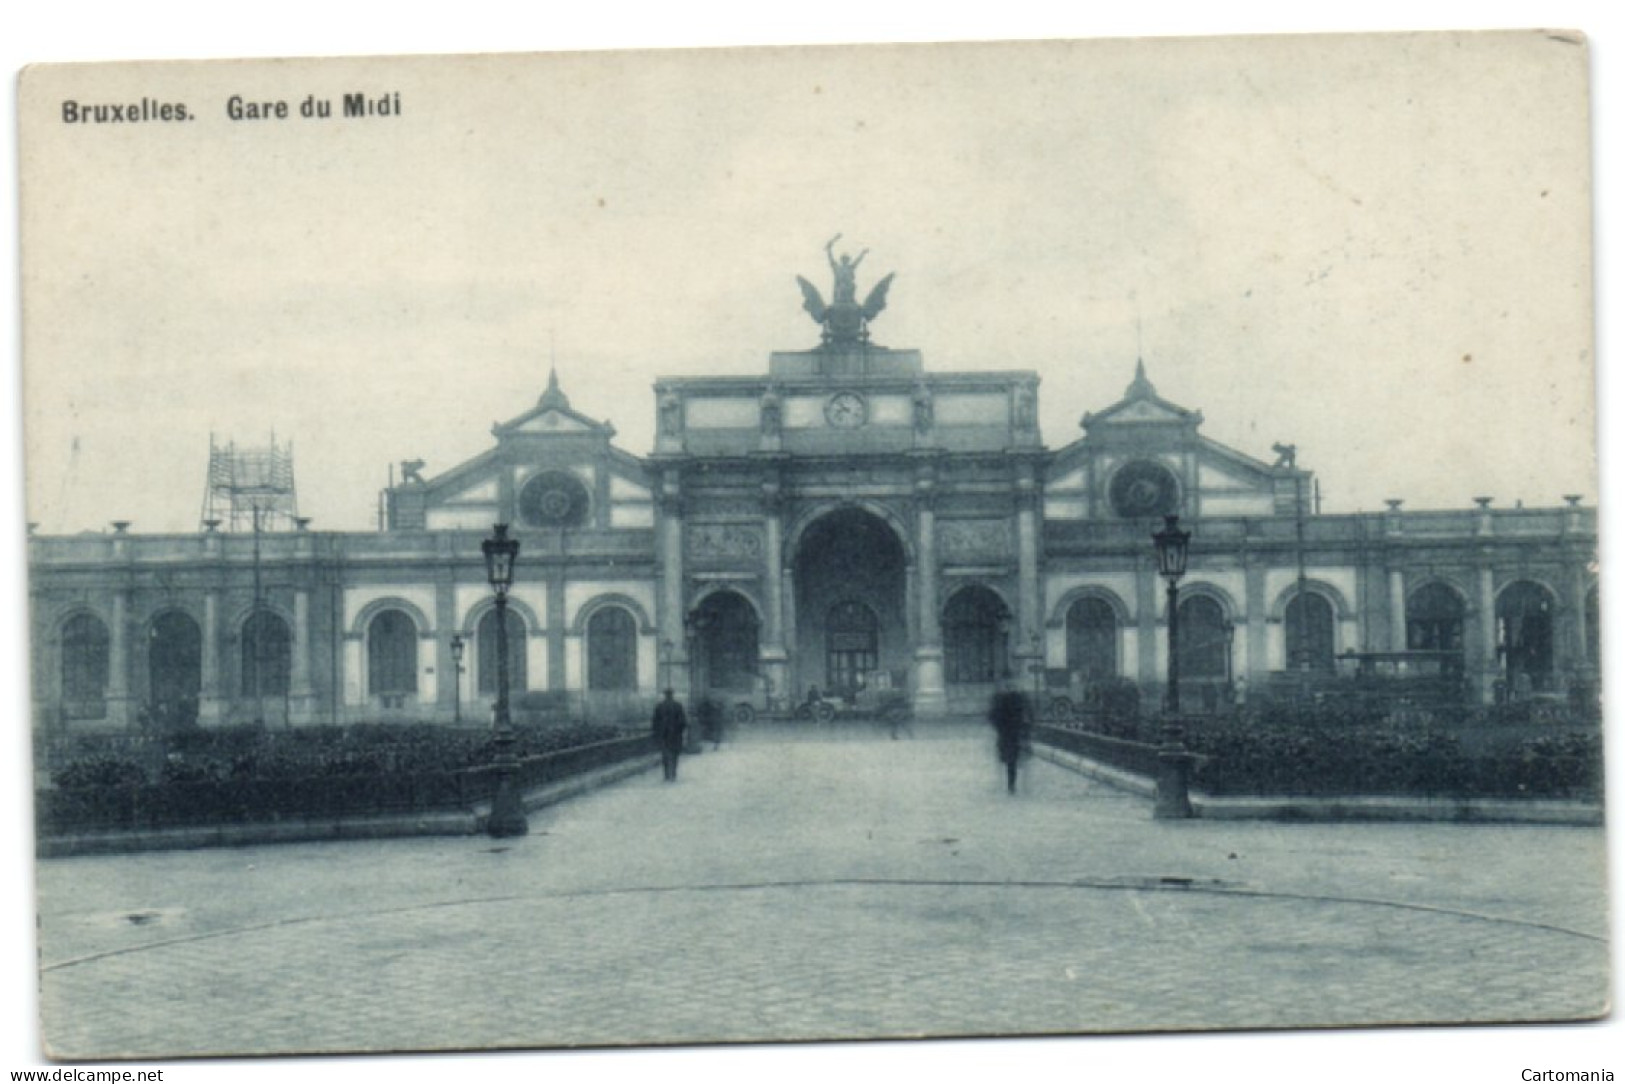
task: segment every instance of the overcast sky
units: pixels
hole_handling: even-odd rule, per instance
[[[815,345],[793,276],[828,285],[822,245],[839,231],[843,250],[869,249],[858,289],[895,270],[889,308],[872,329],[877,342],[922,350],[931,370],[1034,369],[1042,375],[1041,424],[1052,449],[1078,438],[1078,418],[1119,398],[1140,355],[1161,395],[1206,414],[1205,434],[1265,460],[1285,440],[1320,477],[1328,513],[1380,508],[1387,496],[1417,507],[1465,507],[1475,495],[1550,506],[1570,492],[1595,500],[1585,52],[1571,43],[1533,33],[601,54],[455,60],[35,69],[21,87],[28,517],[53,534],[133,519],[139,532],[197,529],[210,439],[293,440],[302,512],[320,529],[369,529],[390,462],[422,457],[431,477],[490,446],[490,425],[524,413],[545,387],[550,357],[576,409],[615,423],[623,448],[642,455],[653,443],[653,380],[666,375],[763,373],[769,351]],[[231,122],[227,98],[301,100],[399,92],[400,117]],[[72,127],[60,121],[61,100],[124,101],[186,102],[196,121]]]

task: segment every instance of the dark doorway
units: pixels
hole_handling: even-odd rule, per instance
[[[906,560],[903,545],[891,527],[881,517],[860,508],[846,508],[826,514],[808,527],[801,537],[793,568],[795,585],[795,629],[791,696],[800,698],[810,686],[845,695],[853,692],[860,680],[867,689],[906,689],[911,659],[905,604]]]
[[[497,696],[499,683],[498,611],[493,607],[480,620],[476,633],[477,688],[480,695]],[[528,689],[528,666],[527,633],[524,619],[509,606],[502,611],[506,616],[507,677],[510,697],[520,695]]]
[[[74,616],[63,627],[61,637],[61,687],[64,719],[100,719],[106,716],[106,692],[109,678],[110,640],[107,628],[99,618],[86,612]]]
[[[1508,692],[1515,697],[1534,692],[1550,691],[1554,683],[1553,630],[1553,600],[1551,594],[1541,585],[1528,581],[1517,581],[1503,590],[1496,603],[1498,648]]]
[[[162,615],[154,621],[149,634],[149,706],[156,723],[163,728],[189,727],[196,723],[201,682],[201,634],[198,623],[186,614],[173,611]]]
[[[292,653],[290,627],[278,614],[261,609],[244,623],[241,634],[240,695],[250,702],[255,722],[264,723],[270,711],[283,721],[287,721]]]
[[[1109,680],[1117,676],[1117,656],[1118,624],[1116,614],[1110,603],[1100,598],[1086,597],[1073,602],[1066,614],[1067,669],[1087,683]]]
[[[606,606],[593,614],[587,624],[588,689],[597,692],[632,692],[637,690],[637,633],[636,620],[629,611],[620,606]]]
[[[949,686],[988,685],[998,681],[1009,667],[1007,644],[1010,614],[1002,599],[989,587],[976,585],[963,588],[953,594],[944,610],[942,621],[944,649],[945,680]]]
[[[1334,667],[1335,645],[1335,619],[1332,606],[1323,596],[1310,592],[1294,595],[1285,608],[1286,653],[1288,666],[1295,670],[1331,671]]]
[[[749,693],[755,688],[758,669],[759,621],[751,604],[740,594],[732,590],[717,592],[705,598],[694,613],[693,630],[696,638],[693,661],[696,688],[720,690],[736,693]]]

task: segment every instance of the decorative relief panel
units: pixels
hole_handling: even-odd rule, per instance
[[[947,520],[938,523],[939,559],[944,562],[1008,557],[1013,551],[1010,526],[1007,520]]]
[[[755,525],[704,524],[689,526],[687,534],[688,554],[695,562],[760,562],[764,545],[761,528]]]

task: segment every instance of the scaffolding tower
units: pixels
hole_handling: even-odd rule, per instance
[[[234,441],[221,444],[211,432],[209,464],[201,525],[204,530],[251,531],[293,530],[297,525],[298,516],[291,441],[279,445],[273,432],[266,446],[240,446]]]

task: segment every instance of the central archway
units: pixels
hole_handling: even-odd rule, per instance
[[[903,544],[891,526],[875,513],[856,507],[836,510],[817,518],[801,535],[793,563],[795,621],[792,696],[801,697],[813,685],[829,696],[852,696],[859,690],[907,690],[911,652],[906,611],[907,563]]]

